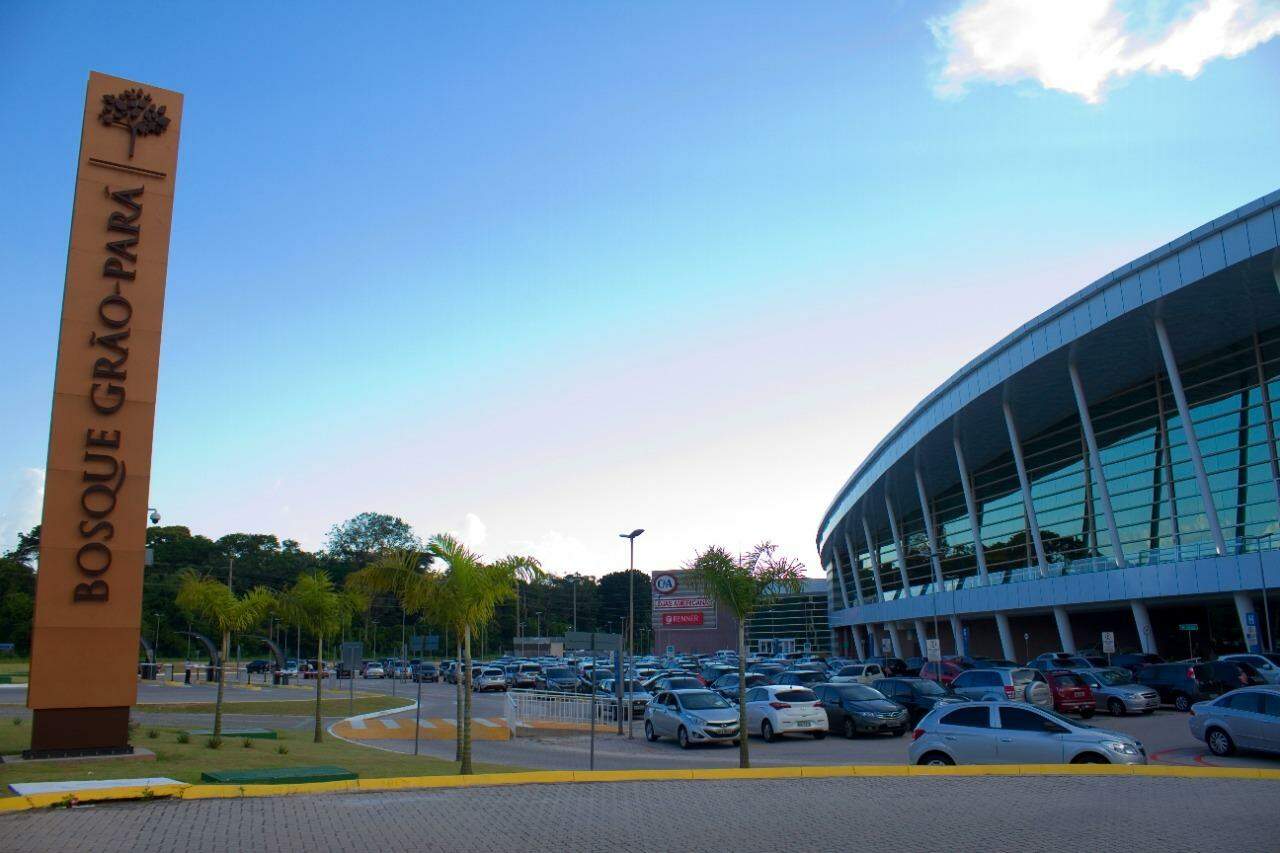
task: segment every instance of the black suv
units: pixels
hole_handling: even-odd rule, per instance
[[[1156,690],[1162,703],[1171,704],[1179,711],[1188,712],[1192,704],[1217,697],[1237,685],[1226,688],[1216,676],[1211,665],[1200,663],[1160,663],[1146,666],[1139,670],[1135,678],[1137,682]]]
[[[939,704],[961,701],[950,689],[939,684],[933,680],[916,677],[896,677],[879,679],[873,682],[871,686],[878,690],[889,699],[907,708],[911,725],[915,724]]]

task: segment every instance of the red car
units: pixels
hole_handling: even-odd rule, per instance
[[[964,667],[949,661],[934,662],[930,661],[925,663],[918,675],[922,678],[939,682],[944,686],[948,686],[960,673],[964,671]]]
[[[1091,690],[1078,674],[1066,669],[1047,670],[1043,674],[1052,692],[1055,710],[1062,714],[1079,713],[1082,718],[1087,719],[1093,717],[1096,711],[1096,702]]]

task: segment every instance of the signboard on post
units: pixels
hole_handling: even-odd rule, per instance
[[[892,655],[893,650],[892,646],[891,635],[883,635],[881,642],[881,654],[886,657]]]
[[[1194,623],[1185,623],[1179,625],[1179,630],[1191,632],[1198,631],[1198,624]]]
[[[1115,643],[1115,637],[1114,632],[1107,631],[1101,633],[1102,650],[1106,655],[1114,654],[1116,650]]]
[[[363,643],[358,641],[341,643],[340,654],[342,664],[345,669],[353,673],[357,671],[361,668],[363,660]]]
[[[33,625],[28,707],[33,710],[30,756],[129,753],[129,712],[137,697],[137,668],[150,472],[162,320],[183,97],[179,93],[93,72],[89,77],[82,123],[53,392]]]
[[[936,639],[926,639],[927,660],[933,662],[940,662],[942,658],[940,640]]]

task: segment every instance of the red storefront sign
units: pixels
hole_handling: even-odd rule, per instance
[[[704,623],[704,614],[701,612],[683,612],[679,613],[661,613],[663,626],[702,626]]]

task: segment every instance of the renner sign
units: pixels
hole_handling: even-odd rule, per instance
[[[661,618],[663,626],[702,626],[704,623],[704,614],[701,612],[682,612],[680,613],[665,613],[661,614]]]
[[[163,306],[178,143],[183,101],[179,94],[91,72],[83,116],[55,378],[36,593],[28,706],[34,710],[30,755],[130,752],[127,718],[135,700],[149,480]]]

